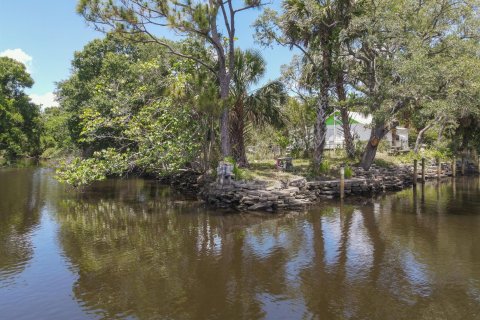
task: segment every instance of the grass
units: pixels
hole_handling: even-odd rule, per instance
[[[387,167],[393,165],[409,164],[413,164],[415,159],[420,161],[423,157],[428,160],[432,160],[438,158],[444,161],[451,159],[451,155],[447,152],[442,151],[434,149],[428,149],[416,154],[412,151],[406,153],[395,155],[389,155],[385,153],[378,153],[375,162],[378,166],[383,167]]]
[[[242,170],[243,174],[242,178],[246,180],[254,180],[265,181],[268,183],[274,183],[280,181],[290,181],[301,177],[305,177],[310,180],[317,179],[325,180],[338,179],[340,166],[343,164],[347,165],[345,172],[347,177],[352,175],[352,166],[358,165],[359,160],[353,161],[348,159],[343,152],[333,152],[327,151],[325,154],[325,160],[319,173],[315,174],[312,169],[311,163],[311,159],[293,159],[293,164],[294,168],[292,172],[286,172],[277,170],[275,164],[275,160],[271,159],[263,160],[250,160],[250,166]],[[419,160],[423,157],[429,159],[433,159],[439,156],[443,159],[447,159],[448,155],[443,154],[435,150],[426,150],[421,154],[414,154],[413,151],[404,154],[394,155],[389,155],[383,152],[378,152],[374,163],[380,167],[389,167],[404,164],[413,164],[415,159]]]
[[[246,180],[257,180],[271,182],[286,181],[290,181],[301,177],[305,177],[310,180],[315,179],[322,179],[326,180],[333,179],[337,179],[339,175],[339,169],[341,165],[346,163],[352,166],[352,161],[348,160],[343,154],[326,152],[324,164],[319,173],[315,174],[312,168],[310,159],[293,159],[293,170],[290,172],[281,171],[276,169],[276,164],[275,160],[251,160],[248,168],[243,169]]]

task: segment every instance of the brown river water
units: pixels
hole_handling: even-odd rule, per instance
[[[137,179],[104,181],[80,193],[67,189],[55,181],[51,170],[44,168],[0,169],[0,319],[338,319],[480,319],[480,179],[459,177],[454,183],[450,180],[379,197],[373,200],[359,200],[349,203],[329,202],[304,212],[283,214],[231,213],[209,209],[151,181]]]

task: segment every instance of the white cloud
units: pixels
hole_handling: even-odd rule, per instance
[[[32,62],[33,58],[22,50],[23,49],[16,48],[18,49],[8,49],[2,52],[0,52],[0,56],[3,56],[11,58],[19,62],[23,63],[26,67],[28,72],[31,73]]]
[[[57,101],[55,101],[56,97],[54,93],[50,92],[48,92],[42,95],[34,94],[30,94],[30,97],[35,104],[37,104],[41,105],[42,110],[49,107],[56,107],[59,105]]]

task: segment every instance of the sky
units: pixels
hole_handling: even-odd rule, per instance
[[[8,56],[25,64],[35,82],[34,86],[26,91],[35,103],[42,104],[43,108],[57,105],[54,94],[56,87],[55,83],[68,78],[70,73],[70,65],[74,52],[80,50],[90,41],[96,38],[102,38],[103,34],[96,31],[83,20],[75,11],[77,0],[0,0],[0,56]],[[280,74],[280,68],[282,64],[286,64],[291,60],[292,54],[288,48],[277,46],[273,48],[261,48],[254,40],[252,24],[259,14],[260,10],[250,10],[240,13],[237,19],[237,45],[243,49],[254,48],[261,51],[267,63],[267,73],[261,83],[278,78]],[[173,32],[166,30],[161,34],[173,38]],[[273,7],[278,8],[279,0],[273,0]]]

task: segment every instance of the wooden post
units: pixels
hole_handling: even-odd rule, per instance
[[[422,184],[421,189],[421,203],[424,204],[425,202],[425,184]]]
[[[342,164],[340,170],[340,198],[343,199],[345,195],[345,166],[346,165]]]
[[[452,177],[455,178],[456,176],[456,158],[454,155],[452,162]]]
[[[415,159],[414,161],[413,174],[413,185],[416,186],[417,184],[417,174],[418,160]]]
[[[421,176],[422,183],[425,183],[426,179],[425,178],[425,158],[422,158],[421,163],[421,168],[422,166],[421,170],[422,172],[421,171],[422,178]]]
[[[465,176],[465,158],[466,157],[462,156],[461,168],[461,172],[462,176]]]
[[[440,158],[437,158],[437,179],[440,179],[441,175],[441,165]]]
[[[419,213],[418,198],[417,192],[417,188],[416,184],[415,184],[412,189],[413,193],[413,204],[414,206],[415,214],[417,214]]]
[[[456,199],[456,193],[457,195],[456,188],[456,181],[454,181],[456,180],[452,181],[452,188],[453,198]]]

